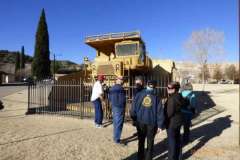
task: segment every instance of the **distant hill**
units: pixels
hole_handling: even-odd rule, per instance
[[[70,66],[74,65],[73,66],[79,65],[71,61],[67,60],[57,60],[57,62],[61,63],[61,65],[65,67]]]
[[[15,51],[1,50],[0,51],[0,63],[15,63],[16,61],[16,54],[19,52]],[[79,65],[71,61],[67,60],[58,60],[55,62],[59,62],[61,65],[62,66],[65,68],[69,67],[70,66],[79,66]],[[31,63],[33,61],[33,57],[25,54],[25,57],[26,63]]]
[[[16,53],[19,53],[16,51],[0,50],[0,63],[16,63]],[[33,59],[31,56],[25,54],[25,62],[27,63],[31,63]]]
[[[77,64],[73,62],[66,60],[58,60],[58,62],[57,60],[55,64],[56,66],[56,72],[59,73],[65,73],[65,74],[74,72],[78,71],[82,69],[82,65]],[[51,65],[53,65],[53,60],[52,63]]]
[[[16,55],[18,52],[16,51],[0,50],[0,71],[5,71],[3,72],[14,74],[15,68],[16,59]],[[56,64],[57,71],[65,73],[70,72],[81,70],[82,66],[71,61],[67,60],[56,60],[55,66]],[[30,67],[29,70],[31,70],[31,66],[32,60],[33,62],[33,57],[28,55],[25,55],[25,60],[26,64],[30,64],[28,66]],[[50,65],[53,65],[53,60],[52,62],[51,60],[52,64]]]

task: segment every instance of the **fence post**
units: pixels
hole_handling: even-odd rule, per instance
[[[28,82],[28,103],[27,112],[25,113],[26,115],[31,114],[30,109],[30,82]]]
[[[79,93],[80,97],[80,117],[82,120],[83,116],[83,105],[84,101],[82,104],[82,80],[80,77],[80,95]],[[85,95],[84,93],[83,95]]]
[[[30,107],[30,83],[28,81],[28,108],[27,113],[29,113]]]

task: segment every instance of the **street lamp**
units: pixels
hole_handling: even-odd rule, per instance
[[[51,52],[49,53],[53,55],[53,79],[55,83],[55,81],[56,67],[56,56],[58,56],[58,57],[63,55],[59,54],[56,55],[55,53]]]

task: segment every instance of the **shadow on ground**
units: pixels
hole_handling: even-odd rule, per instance
[[[191,142],[192,142],[198,139],[200,141],[199,142],[185,153],[183,155],[183,159],[186,159],[192,156],[195,152],[201,148],[211,139],[215,137],[221,135],[222,131],[231,126],[232,120],[230,120],[230,115],[227,116],[215,119],[212,123],[209,123],[201,126],[197,128],[191,130]],[[216,104],[212,99],[210,95],[210,92],[204,91],[194,91],[195,96],[196,94],[197,102],[197,109],[198,113],[196,115],[194,119],[195,123],[194,122],[195,125],[200,123],[213,116],[222,112],[224,110],[216,108]],[[160,160],[166,159],[167,157],[167,139],[163,139],[163,140],[154,146],[154,155],[155,159]],[[136,134],[124,139],[127,143],[137,140],[137,136]],[[124,159],[125,160],[136,160],[137,158],[137,152]]]
[[[183,154],[183,159],[186,159],[191,157],[196,151],[200,149],[210,140],[215,137],[220,136],[223,131],[224,130],[230,127],[231,127],[232,120],[230,120],[231,115],[226,115],[228,116],[218,118],[216,119],[211,123],[206,124],[192,130],[191,133],[191,137],[190,141],[192,142],[196,140],[200,141],[199,142]],[[166,154],[167,148],[167,139],[165,139],[163,140],[154,146],[154,156],[156,160],[162,160],[167,158],[167,152]],[[125,160],[137,160],[137,152],[124,159]]]
[[[205,110],[209,109],[216,106],[215,102],[211,99],[210,94],[210,92],[208,91],[194,91],[194,93],[196,97],[196,105],[197,105],[196,107],[199,113],[200,113]]]
[[[4,106],[1,100],[0,101],[0,110],[4,109]]]

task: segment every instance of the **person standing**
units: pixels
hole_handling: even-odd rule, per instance
[[[102,104],[101,100],[103,99],[103,87],[102,85],[104,81],[104,76],[102,75],[98,75],[97,80],[94,84],[92,91],[91,100],[95,108],[95,127],[98,128],[102,128],[103,113]]]
[[[135,95],[144,89],[144,84],[143,77],[141,76],[136,76],[135,81],[135,85],[134,92],[133,96],[135,97]]]
[[[182,96],[178,93],[180,86],[181,85],[177,82],[171,82],[167,87],[167,91],[169,96],[165,104],[164,110],[165,116],[165,125],[167,130],[168,146],[168,160],[177,160],[181,159],[181,151],[182,151],[180,130],[181,126],[183,123],[183,116],[181,110],[181,109],[184,105],[184,100]]]
[[[120,144],[120,140],[123,126],[125,113],[126,100],[126,96],[125,91],[122,85],[123,85],[123,77],[117,77],[116,82],[116,83],[109,91],[109,97],[112,108],[113,118],[113,139],[116,144]]]
[[[186,105],[185,107],[181,109],[184,118],[183,119],[183,130],[184,128],[183,137],[183,142],[185,145],[189,143],[190,135],[190,128],[192,123],[191,122],[192,119],[196,112],[196,97],[193,91],[193,88],[191,84],[189,83],[185,83],[187,84],[183,84],[181,88],[181,92],[180,92],[183,98],[185,99]]]
[[[135,87],[133,91],[133,98],[131,99],[135,100],[134,99],[137,94],[137,93],[141,92],[144,88],[144,84],[143,77],[141,76],[136,76],[135,79]],[[135,126],[136,126],[136,121],[133,120],[132,125]],[[135,136],[138,134],[135,134],[137,133],[133,134]]]
[[[130,113],[131,118],[135,121],[136,121],[138,140],[138,155],[137,153],[138,160],[151,160],[153,157],[153,151],[154,139],[157,132],[158,128],[163,128],[164,116],[163,108],[159,99],[155,92],[156,81],[150,80],[152,81],[148,81],[146,90],[145,88],[135,96]],[[145,140],[147,137],[147,151],[145,156],[144,152],[144,148]]]

